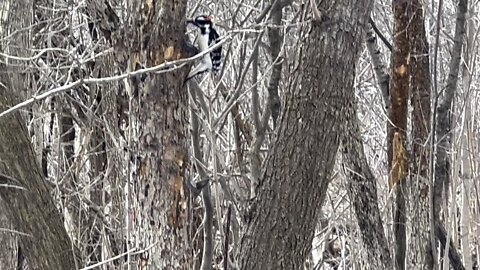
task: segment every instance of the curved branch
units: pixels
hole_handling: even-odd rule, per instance
[[[380,38],[388,49],[391,51],[393,50],[393,46],[391,44],[381,32],[377,27],[375,23],[371,17],[369,17],[369,23],[372,28],[375,32]]]

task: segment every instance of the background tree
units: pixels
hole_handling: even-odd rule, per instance
[[[75,260],[75,248],[72,244],[63,225],[63,221],[53,199],[50,195],[49,188],[45,182],[31,144],[24,117],[19,112],[15,112],[10,117],[1,119],[0,128],[1,139],[0,154],[2,162],[0,171],[1,185],[0,194],[6,207],[4,208],[14,227],[10,233],[18,231],[20,244],[17,252],[19,257],[28,254],[29,265],[34,269],[70,269],[78,267]],[[0,63],[0,79],[2,83],[0,94],[0,110],[3,111],[23,99],[28,85],[29,75],[19,71],[26,67],[23,63],[15,59],[10,63]],[[13,30],[28,27],[33,23],[27,18],[22,15],[32,9],[31,3],[27,1],[18,1],[9,7],[3,6],[3,12],[8,12],[7,18],[8,24],[2,24],[2,32],[9,32]],[[30,45],[28,32],[23,32],[7,46],[2,44],[2,50],[21,56]]]
[[[345,111],[352,110],[354,99],[352,92],[354,77],[354,67],[359,55],[363,31],[362,25],[366,22],[371,6],[371,1],[335,1],[328,7],[321,4],[319,9],[312,1],[313,19],[302,36],[301,67],[298,75],[298,84],[286,94],[284,109],[272,147],[265,161],[265,170],[253,201],[246,232],[242,240],[240,255],[240,269],[300,269],[310,250],[309,244],[312,240],[317,215],[322,205],[333,168],[336,153],[343,133],[346,127]],[[319,13],[318,9],[326,11],[329,7],[329,13]]]
[[[431,158],[431,143],[429,139],[431,135],[431,93],[432,89],[430,75],[429,46],[425,31],[423,11],[423,4],[419,1],[412,1],[408,7],[410,24],[407,30],[410,47],[409,52],[410,56],[409,61],[410,95],[412,111],[411,116],[412,133],[411,138],[411,156],[409,193],[410,213],[412,228],[412,235],[409,249],[407,268],[418,267],[424,269],[432,269],[434,265],[435,249],[436,243],[433,230],[434,224],[432,214],[433,189],[430,170]]]
[[[317,1],[318,14],[308,1],[257,1],[173,2],[129,1],[38,1],[25,5],[20,28],[6,19],[18,13],[10,1],[3,1],[2,18],[8,27],[2,28],[0,60],[9,74],[0,80],[9,89],[17,89],[15,99],[0,111],[0,121],[9,121],[16,112],[32,145],[31,157],[24,159],[9,155],[9,164],[18,164],[18,160],[31,160],[41,165],[40,176],[44,178],[50,198],[61,216],[68,236],[79,257],[77,268],[127,269],[137,267],[146,269],[174,261],[188,269],[240,268],[250,263],[293,266],[297,269],[365,269],[392,268],[395,256],[408,265],[416,263],[426,266],[432,221],[442,248],[433,262],[447,269],[449,263],[454,269],[474,268],[478,260],[475,220],[479,219],[476,186],[478,159],[476,155],[477,137],[478,70],[474,67],[478,49],[475,36],[478,18],[475,3],[468,6],[465,1],[435,1],[422,5],[423,12],[411,2],[405,15],[408,27],[393,27],[392,1],[334,1]],[[395,67],[395,55],[390,62],[392,43],[403,35],[408,39],[405,45],[409,95],[402,100],[413,113],[396,146],[399,160],[406,160],[409,174],[404,184],[406,223],[394,223],[391,206],[394,199],[387,181],[390,175],[387,141],[386,126],[391,125],[386,112],[392,107],[388,85],[395,85],[385,66]],[[184,33],[193,41],[195,29],[185,27],[184,20],[200,14],[214,14],[216,28],[223,38],[223,67],[218,75],[200,76],[185,86],[182,79],[195,60],[184,60],[190,55]],[[0,240],[11,244],[15,257],[4,261],[19,267],[35,265],[22,245],[22,231],[11,216],[0,229]],[[446,183],[441,180],[442,191],[434,196],[435,216],[427,212],[431,198],[423,196],[425,188],[417,188],[418,178],[431,187],[432,160],[429,155],[435,150],[438,162],[447,160],[450,166],[437,165],[452,179]],[[436,118],[451,126],[431,124],[436,136],[429,129],[427,113],[426,95],[413,95],[432,87],[431,108],[436,108],[435,100],[442,104]],[[420,252],[402,257],[395,248],[396,243]],[[269,211],[278,215],[274,226],[261,221]],[[397,243],[393,233],[398,226],[405,226],[405,233]],[[265,230],[273,240],[249,239]],[[157,252],[175,244],[175,254]],[[337,160],[336,151],[341,141],[343,154]],[[253,256],[267,253],[273,256],[256,260]],[[361,50],[364,34],[367,39],[367,50]],[[427,57],[431,62],[429,72],[425,67]],[[453,84],[460,70],[463,76]],[[323,126],[322,118],[333,122]],[[450,144],[443,145],[448,134]],[[332,143],[321,143],[330,138]]]

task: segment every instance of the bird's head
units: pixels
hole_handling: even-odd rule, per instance
[[[191,19],[187,20],[187,23],[189,23],[193,24],[198,27],[208,27],[208,26],[212,27],[213,25],[213,17],[208,15],[201,15],[197,16],[194,20]]]

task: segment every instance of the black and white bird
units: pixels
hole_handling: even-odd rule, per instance
[[[214,46],[218,42],[220,37],[214,27],[213,21],[211,16],[204,15],[200,15],[193,20],[187,20],[187,22],[196,26],[199,30],[199,34],[197,38],[197,43],[199,51],[203,52],[209,49],[209,47]],[[203,56],[197,66],[196,65],[187,76],[186,81],[196,76],[205,72],[212,71],[216,73],[220,70],[222,54],[222,47],[220,46],[209,53]]]

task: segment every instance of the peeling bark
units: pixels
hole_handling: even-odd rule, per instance
[[[408,112],[407,110],[409,91],[409,48],[410,48],[407,31],[409,19],[407,10],[408,6],[408,2],[403,0],[392,0],[394,19],[394,37],[392,57],[392,75],[390,96],[391,104],[389,115],[391,124],[388,128],[389,143],[388,156],[389,168],[392,169],[395,164],[393,164],[393,157],[397,156],[393,149],[393,141],[395,136],[399,137],[404,149],[406,144],[407,116]],[[405,178],[399,180],[395,188],[396,199],[394,213],[395,256],[395,265],[396,269],[405,269],[406,235],[406,204],[405,200],[406,188]],[[407,163],[404,159],[402,162]]]
[[[137,85],[131,79],[130,86],[134,92],[138,92],[138,97],[132,96],[131,127],[133,133],[131,139],[131,152],[134,162],[132,182],[135,197],[133,201],[134,217],[133,223],[140,246],[144,248],[156,244],[142,255],[144,264],[157,269],[190,269],[193,262],[188,232],[189,214],[190,216],[189,192],[185,184],[188,180],[185,173],[189,155],[187,145],[188,99],[187,90],[182,86],[189,69],[183,68],[178,70],[159,75],[153,74],[142,84]],[[183,36],[185,30],[183,22],[186,8],[186,1],[165,1],[148,8],[136,3],[131,8],[138,16],[132,19],[131,27],[136,27],[138,22],[142,26],[129,35],[137,38],[133,40],[132,52],[128,54],[128,66],[133,67],[138,63],[146,62],[149,67],[166,61],[180,59],[186,55],[182,48]],[[148,18],[154,14],[159,14],[153,18],[161,18],[160,24],[156,19]]]
[[[131,157],[131,175],[128,183],[132,189],[132,202],[128,215],[131,219],[132,234],[135,238],[135,246],[149,249],[137,258],[139,268],[151,267],[157,269],[190,269],[193,264],[193,255],[188,232],[191,212],[189,194],[186,183],[188,180],[185,171],[188,165],[187,129],[188,115],[188,95],[183,83],[189,69],[189,65],[166,73],[132,77],[125,84],[131,99],[130,103],[129,136],[129,153]],[[132,13],[125,25],[120,25],[120,21],[107,2],[89,1],[90,12],[94,18],[100,18],[97,25],[106,38],[110,40],[115,49],[116,60],[119,66],[126,71],[131,71],[143,66],[152,66],[182,58],[188,57],[184,40],[186,0],[173,1],[129,1],[127,7]]]

